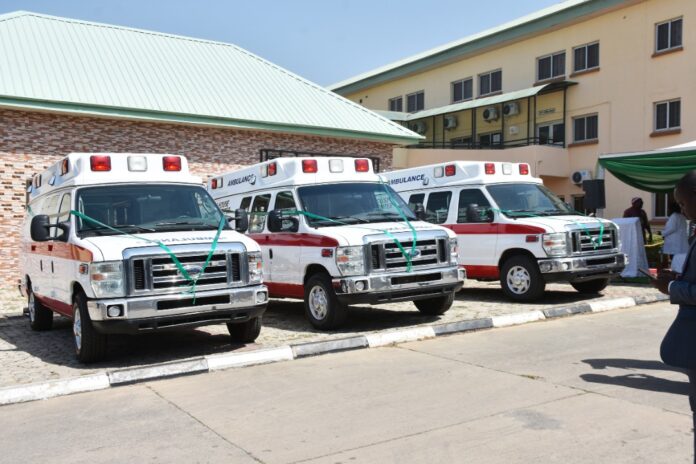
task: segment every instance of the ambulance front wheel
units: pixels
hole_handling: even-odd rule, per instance
[[[233,342],[240,343],[253,343],[258,337],[260,335],[262,323],[262,318],[259,316],[242,323],[227,323],[227,327],[230,335]]]
[[[537,300],[543,295],[545,288],[545,282],[540,272],[536,261],[527,256],[521,255],[511,257],[505,261],[501,269],[500,279],[502,288],[505,294],[511,299],[515,301],[526,302]]]
[[[451,307],[454,302],[455,292],[451,292],[446,296],[413,301],[413,303],[422,314],[430,316],[435,316],[444,314]]]
[[[73,331],[76,356],[79,361],[83,363],[90,363],[100,361],[106,356],[107,344],[107,339],[106,335],[96,331],[91,321],[87,307],[87,300],[85,294],[79,293],[75,295],[73,303]]]
[[[306,316],[314,327],[321,330],[328,330],[335,329],[343,324],[347,316],[347,307],[339,302],[332,285],[331,279],[327,274],[319,273],[311,276],[305,285],[304,303]]]

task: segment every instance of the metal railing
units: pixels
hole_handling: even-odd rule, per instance
[[[416,144],[409,145],[405,148],[413,148],[420,149],[427,148],[450,149],[489,149],[494,150],[514,148],[533,145],[547,145],[565,148],[565,141],[554,141],[547,138],[530,137],[525,139],[509,140],[498,142],[484,143],[472,141],[430,141],[420,142]]]

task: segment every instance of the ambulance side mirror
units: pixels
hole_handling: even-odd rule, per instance
[[[298,217],[289,215],[281,210],[271,210],[268,215],[268,230],[271,232],[297,232],[299,228],[299,221]]]
[[[32,218],[30,226],[30,230],[31,240],[38,242],[44,242],[49,240],[50,236],[50,221],[48,215],[37,215]]]
[[[249,226],[249,217],[248,212],[244,209],[236,209],[234,212],[234,216],[227,218],[230,222],[234,221],[234,230],[240,233],[244,233],[248,230]]]
[[[416,203],[414,206],[413,211],[417,219],[421,221],[425,221],[426,219],[426,211],[423,204],[421,203]]]

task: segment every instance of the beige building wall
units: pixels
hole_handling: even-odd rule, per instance
[[[468,77],[474,77],[473,96],[478,97],[478,74],[502,68],[502,88],[504,93],[531,87],[536,84],[536,58],[560,51],[566,51],[566,80],[578,83],[567,89],[565,124],[565,136],[569,146],[559,156],[566,156],[569,172],[557,177],[544,177],[548,186],[568,199],[574,195],[583,195],[581,190],[566,177],[575,170],[595,171],[599,154],[657,149],[696,140],[696,55],[696,0],[627,0],[624,5],[591,18],[477,54],[443,66],[359,91],[345,96],[374,110],[386,110],[389,98],[403,96],[416,91],[425,90],[425,110],[451,104],[451,82]],[[653,215],[652,194],[627,187],[607,173],[606,189],[608,206],[604,213],[606,217],[619,216],[634,196],[643,196],[649,216]],[[656,136],[653,132],[654,103],[677,98],[681,98],[681,129],[672,134]],[[655,56],[655,27],[657,23],[683,16],[683,49]],[[573,48],[596,41],[600,44],[600,70],[572,75]],[[590,114],[598,114],[598,142],[590,144],[573,144],[573,118]],[[407,154],[399,153],[394,159],[407,159],[409,165],[425,164],[443,156],[412,149]],[[447,159],[481,159],[486,151],[447,150]],[[490,150],[490,159],[508,155],[510,160],[520,159],[519,147],[498,151]],[[561,107],[562,102],[544,101],[562,97],[562,91],[538,97],[539,108],[550,105]],[[460,117],[458,130],[464,136],[471,132],[471,123]],[[560,113],[538,116],[537,122],[559,120]],[[477,131],[481,134],[481,124],[477,122]],[[519,114],[526,117],[526,109]]]

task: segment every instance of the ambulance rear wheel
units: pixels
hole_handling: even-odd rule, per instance
[[[500,279],[502,288],[505,294],[511,299],[515,301],[526,302],[537,300],[543,295],[545,288],[545,282],[539,270],[537,263],[528,256],[518,255],[510,258],[505,261],[501,269]]]
[[[347,316],[347,307],[339,302],[332,285],[331,278],[325,274],[315,274],[310,277],[305,285],[305,296],[304,300],[306,316],[314,327],[321,330],[329,330],[338,328],[344,323]]]
[[[451,307],[454,301],[455,292],[451,292],[446,296],[413,301],[414,304],[422,314],[430,316],[442,315]]]
[[[53,319],[53,312],[38,301],[30,287],[28,290],[28,310],[31,329],[35,331],[46,331],[52,329]]]
[[[227,327],[230,335],[233,342],[240,343],[253,343],[260,334],[262,322],[260,317],[256,317],[242,323],[227,323]]]
[[[75,351],[77,359],[83,363],[91,363],[103,360],[106,354],[107,340],[107,336],[96,331],[91,321],[87,307],[87,300],[85,294],[79,293],[74,297],[73,308],[73,333],[75,345]]]
[[[600,292],[606,288],[609,283],[609,279],[605,278],[606,279],[599,279],[581,282],[571,283],[571,284],[578,292],[592,294],[596,294]]]

